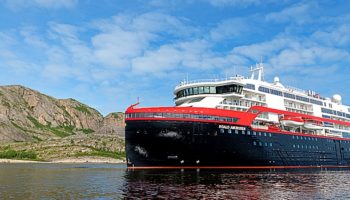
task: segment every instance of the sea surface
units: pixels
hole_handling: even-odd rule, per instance
[[[127,170],[125,165],[121,164],[0,164],[0,199],[126,199],[275,199],[350,199],[350,170],[344,170],[276,170],[265,170],[261,171],[253,170],[248,171],[236,170],[134,170]]]

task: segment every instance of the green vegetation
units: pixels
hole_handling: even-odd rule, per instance
[[[32,138],[38,141],[44,141],[42,139],[36,136],[32,136]]]
[[[123,113],[121,112],[117,112],[119,113],[112,113],[112,116],[117,119],[119,119],[119,120],[123,118]]]
[[[11,107],[10,103],[5,100],[4,101],[3,99],[2,104],[8,108],[12,108]],[[0,96],[1,96],[1,95],[0,94]]]
[[[71,125],[62,125],[58,127],[64,130],[64,131],[72,134],[75,133],[73,131],[75,128],[75,126]]]
[[[21,130],[25,132],[28,131],[26,129],[15,123],[16,122],[11,121],[12,125],[16,127],[16,128]]]
[[[3,96],[4,95],[0,90],[0,96]]]
[[[78,156],[92,156],[107,157],[117,159],[125,159],[126,156],[124,151],[122,152],[118,152],[106,151],[94,149],[93,151],[89,152],[80,152],[75,155]]]
[[[36,120],[36,119],[31,116],[27,116],[28,119],[33,123],[36,128],[40,129],[44,129],[47,127]]]
[[[27,116],[28,119],[33,123],[36,128],[43,130],[47,130],[51,132],[60,137],[65,137],[70,135],[74,133],[73,132],[74,127],[70,126],[71,125],[65,126],[55,127],[51,127],[51,125],[49,122],[48,125],[44,125],[39,122],[34,118],[31,116]]]
[[[75,109],[86,114],[91,115],[91,113],[88,107],[82,104],[73,108],[75,108]]]
[[[0,158],[11,159],[37,159],[37,155],[34,151],[30,151],[22,150],[19,151],[8,149],[4,151],[1,151],[0,154]]]
[[[52,127],[48,127],[48,130],[55,134],[56,135],[60,137],[66,137],[70,135],[70,134],[59,129]]]
[[[78,129],[81,131],[85,134],[90,134],[95,132],[95,131],[89,128],[85,129]]]

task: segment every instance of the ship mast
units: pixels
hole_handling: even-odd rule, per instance
[[[258,76],[256,80],[260,81],[264,81],[264,67],[262,62],[258,63],[257,63],[254,69],[252,65],[250,70],[251,74],[251,78],[249,79],[253,79],[254,81],[256,72]]]

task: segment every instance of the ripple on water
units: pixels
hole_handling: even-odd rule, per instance
[[[134,171],[126,170],[125,165],[91,164],[0,164],[0,199],[119,199],[123,198],[138,199],[349,199],[350,177],[349,171],[313,171],[309,170],[285,171],[227,171],[203,170],[199,171],[193,170],[138,170]]]

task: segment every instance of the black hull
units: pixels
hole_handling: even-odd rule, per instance
[[[132,167],[155,166],[187,166],[194,167],[209,166],[213,167],[232,166],[313,166],[317,167],[328,166],[350,166],[350,142],[333,139],[328,139],[310,135],[298,136],[290,134],[286,134],[258,131],[253,131],[246,127],[228,126],[215,123],[176,121],[159,121],[131,120],[126,122],[126,150],[128,166]]]

